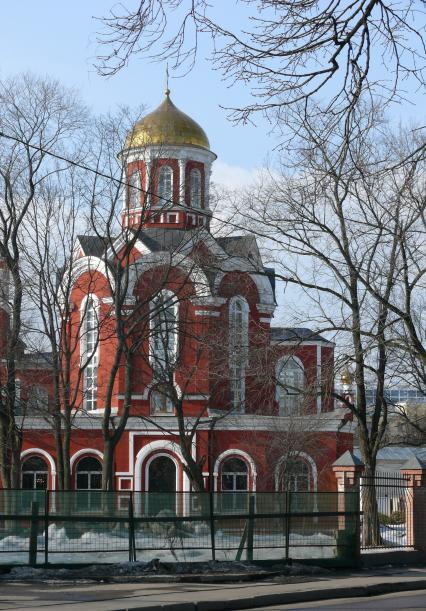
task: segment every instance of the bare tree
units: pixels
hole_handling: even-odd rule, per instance
[[[79,349],[79,341],[71,332],[69,322],[72,310],[71,291],[76,285],[70,264],[74,256],[78,236],[84,233],[86,209],[81,197],[85,184],[82,180],[81,172],[69,158],[66,168],[58,168],[43,185],[29,209],[27,222],[22,230],[21,243],[22,269],[29,300],[37,314],[31,335],[34,350],[48,351],[48,362],[51,380],[51,401],[32,406],[28,414],[45,420],[54,432],[56,448],[58,487],[66,490],[71,488],[70,455],[70,445],[74,423],[80,404],[79,388],[85,367],[84,362],[77,370],[77,380],[73,380],[75,372],[71,366]],[[81,326],[79,335],[85,333]]]
[[[209,37],[212,45],[210,58],[214,65],[232,84],[241,83],[250,88],[254,102],[234,108],[233,119],[245,121],[258,112],[265,112],[274,119],[285,120],[287,107],[302,101],[309,117],[308,100],[317,94],[325,97],[324,112],[332,112],[336,117],[345,117],[364,95],[380,97],[382,105],[404,99],[407,80],[422,89],[425,83],[424,3],[410,0],[401,3],[393,0],[337,0],[328,4],[317,0],[248,0],[236,9],[241,13],[240,26],[230,29],[217,4],[201,0],[139,0],[134,7],[114,6],[108,15],[100,19],[101,27],[98,37],[102,52],[98,57],[97,69],[101,75],[112,75],[125,67],[133,55],[159,60],[172,60],[176,68],[190,70],[196,60],[202,37]]]
[[[76,96],[72,91],[66,90],[53,80],[36,78],[29,75],[4,80],[0,84],[0,176],[1,184],[0,207],[0,255],[9,284],[9,326],[5,358],[5,366],[2,372],[2,393],[0,409],[0,471],[4,487],[20,487],[20,461],[21,433],[15,417],[16,407],[16,374],[21,340],[25,294],[21,264],[21,232],[28,219],[28,212],[42,185],[54,170],[49,154],[63,150],[65,138],[71,139],[79,128],[85,111],[76,101]]]
[[[240,218],[250,223],[264,239],[281,270],[278,275],[286,282],[299,287],[308,299],[309,312],[302,314],[299,307],[299,317],[306,316],[320,328],[333,333],[339,340],[341,354],[340,363],[354,369],[356,391],[355,402],[336,394],[352,413],[358,425],[360,446],[366,477],[374,479],[377,453],[381,446],[387,425],[388,409],[385,388],[389,354],[394,328],[401,322],[388,305],[399,277],[399,257],[398,226],[404,213],[400,198],[391,196],[380,170],[387,161],[386,148],[379,136],[380,117],[374,107],[355,110],[350,124],[337,133],[329,132],[328,142],[323,136],[333,122],[323,116],[319,126],[317,116],[310,121],[303,118],[300,127],[300,147],[295,161],[298,171],[271,180],[248,194],[240,208]],[[380,541],[374,485],[365,488],[364,509],[368,517],[364,522],[364,539],[366,546]],[[370,413],[366,392],[367,386],[375,386],[375,401]]]

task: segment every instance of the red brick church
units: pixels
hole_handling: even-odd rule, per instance
[[[274,270],[265,266],[254,235],[215,237],[210,230],[212,212],[209,203],[210,174],[216,157],[202,128],[173,104],[168,90],[161,106],[134,125],[120,154],[125,185],[120,232],[111,242],[99,236],[81,236],[75,246],[71,325],[80,348],[74,362],[75,382],[79,398],[73,420],[70,459],[73,486],[78,489],[100,489],[103,454],[102,428],[110,376],[118,341],[105,321],[116,315],[107,269],[110,262],[131,239],[126,305],[130,313],[138,307],[141,315],[132,332],[132,364],[130,377],[120,370],[114,379],[110,402],[112,423],[122,415],[126,398],[130,397],[130,409],[124,431],[115,450],[113,464],[114,487],[118,490],[153,491],[189,491],[192,487],[181,446],[182,422],[177,417],[177,401],[185,416],[184,424],[193,431],[190,455],[201,465],[206,488],[222,491],[273,491],[289,485],[295,490],[334,490],[336,481],[330,465],[353,444],[345,413],[333,400],[333,343],[307,328],[283,328],[272,325],[276,303]],[[23,487],[57,489],[55,440],[45,418],[29,411],[23,424],[22,483]],[[39,379],[38,394],[49,401],[48,367],[41,368],[25,353],[17,377],[22,398],[35,378]],[[2,311],[5,327],[8,312]]]

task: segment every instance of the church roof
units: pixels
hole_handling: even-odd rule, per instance
[[[78,235],[77,237],[85,256],[93,256],[100,257],[104,252],[109,242],[108,238],[104,237],[84,235]]]
[[[308,328],[290,327],[271,327],[271,337],[272,341],[304,341],[323,342],[332,345],[332,343],[316,332]]]
[[[256,238],[250,235],[243,235],[241,236],[234,236],[220,237],[216,238],[217,242],[229,255],[252,259],[258,259],[259,253]]]
[[[138,238],[142,243],[146,245],[149,250],[153,252],[168,252],[177,251],[192,238],[192,232],[182,229],[158,228],[145,228],[138,231]]]
[[[166,94],[162,103],[151,113],[147,115],[135,124],[132,130],[126,138],[125,148],[134,148],[143,147],[151,145],[163,145],[192,146],[200,147],[206,149],[210,149],[209,141],[206,134],[199,124],[190,117],[177,108],[170,99],[170,92],[166,89]]]

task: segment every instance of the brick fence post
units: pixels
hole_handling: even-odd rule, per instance
[[[338,511],[341,512],[358,510],[359,506],[354,509],[353,496],[346,493],[351,492],[356,492],[359,499],[360,483],[360,479],[364,470],[364,466],[363,462],[348,450],[333,463],[332,467],[337,480],[338,500]],[[344,530],[346,527],[346,516],[339,516],[338,523],[339,530]],[[352,504],[348,501],[351,496]]]
[[[407,488],[405,494],[405,515],[406,537],[406,545],[413,547],[426,554],[426,529],[424,524],[426,512],[426,463],[420,461],[417,457],[413,457],[406,462],[401,469],[401,473],[407,480]]]

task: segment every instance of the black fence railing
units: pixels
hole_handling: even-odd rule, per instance
[[[358,493],[314,493],[180,493],[77,491],[0,490],[0,563],[13,564],[105,562],[149,560],[155,557],[167,561],[246,560],[328,559],[341,564],[347,560],[353,563],[359,543],[359,522]]]
[[[382,548],[401,548],[410,547],[411,543],[407,538],[406,528],[407,512],[411,510],[411,503],[413,491],[408,479],[399,472],[376,472],[374,477],[365,476],[361,478],[360,489],[360,509],[364,510],[369,497],[373,496],[376,500],[376,506],[380,532],[379,543],[372,545],[366,545],[361,541],[361,549]],[[370,519],[368,512],[363,512],[363,519]]]

